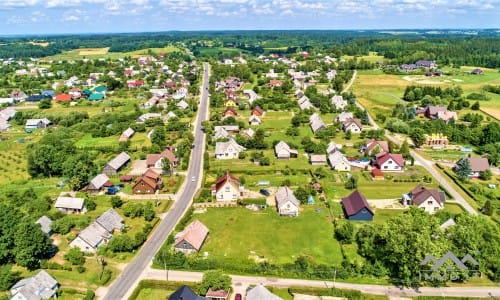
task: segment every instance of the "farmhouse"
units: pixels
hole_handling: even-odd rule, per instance
[[[105,187],[109,187],[113,185],[106,174],[99,174],[93,178],[87,187],[87,191],[90,193],[98,193],[104,189]]]
[[[278,211],[279,215],[284,216],[299,216],[299,206],[300,202],[295,196],[292,190],[287,186],[283,186],[278,189],[275,195],[276,206]]]
[[[362,131],[362,127],[361,120],[356,118],[348,118],[343,122],[342,127],[342,128],[344,132],[351,131],[351,133],[359,133]]]
[[[121,153],[109,162],[108,162],[104,168],[102,173],[108,175],[114,175],[118,173],[130,160],[131,159],[129,155],[125,152],[121,152]]]
[[[332,97],[331,100],[332,105],[334,105],[337,110],[343,110],[347,105],[348,104],[346,100],[345,101],[341,95],[336,95]]]
[[[201,248],[207,236],[209,231],[207,227],[197,219],[188,225],[187,225],[185,229],[177,234],[174,239],[174,250],[189,254],[193,252],[198,252]]]
[[[133,129],[129,127],[121,134],[119,138],[119,142],[124,142],[131,138],[134,135],[135,131]]]
[[[136,178],[133,185],[132,189],[134,194],[154,194],[163,187],[162,180],[160,175],[151,169],[149,169],[141,176]]]
[[[56,199],[55,206],[57,210],[65,213],[82,214],[86,212],[86,208],[84,204],[84,199],[82,198],[70,197],[61,196]]]
[[[41,270],[34,276],[23,279],[19,281],[12,286],[10,290],[11,295],[10,299],[21,300],[33,300],[44,299],[57,298],[57,290],[59,286],[58,282],[49,274],[45,270]]]
[[[317,131],[326,129],[326,125],[325,124],[321,118],[317,113],[314,113],[314,114],[310,116],[309,122],[313,133],[316,133]]]
[[[328,157],[329,164],[332,169],[338,171],[350,171],[351,169],[351,165],[350,165],[348,160],[344,154],[339,151],[335,151],[331,153],[330,153]]]
[[[383,171],[403,171],[404,167],[404,160],[402,154],[383,153],[383,154],[377,156],[375,160],[375,163],[378,168]]]
[[[296,158],[298,154],[298,150],[290,148],[290,146],[286,143],[283,141],[281,141],[275,145],[275,154],[278,159],[285,159]]]
[[[211,188],[212,192],[212,196],[213,196],[219,201],[234,201],[238,199],[242,195],[243,191],[243,186],[240,185],[240,180],[229,172],[226,172],[223,176],[219,177],[216,182]]]
[[[411,205],[415,205],[425,211],[432,214],[439,210],[444,208],[445,199],[445,195],[443,191],[433,190],[429,190],[422,186],[423,185],[419,185],[408,193],[402,195],[402,203],[405,207]]]
[[[259,125],[263,122],[262,121],[260,117],[255,115],[251,115],[249,118],[249,125],[253,126],[255,125]]]
[[[374,212],[370,207],[366,199],[360,192],[356,190],[356,191],[352,192],[349,196],[342,198],[341,202],[342,204],[343,210],[347,218],[347,219],[355,221],[361,220],[364,221],[373,221]]]
[[[216,143],[215,152],[215,158],[220,159],[232,159],[237,158],[239,157],[239,153],[244,151],[247,149],[246,148],[238,144],[235,140],[231,138],[229,141],[225,142],[218,142]]]

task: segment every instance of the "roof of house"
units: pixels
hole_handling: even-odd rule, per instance
[[[93,248],[96,248],[101,242],[105,237],[107,239],[111,237],[111,235],[109,231],[108,231],[102,226],[96,222],[93,222],[87,227],[82,230],[78,235],[79,238],[83,240]]]
[[[198,220],[193,221],[193,222],[186,226],[186,228],[175,236],[175,245],[183,241],[188,242],[191,246],[197,250],[199,250],[201,247],[209,231],[207,227],[202,223]]]
[[[174,163],[178,161],[178,159],[175,153],[169,149],[165,149],[165,150],[161,152],[162,157],[163,157],[167,159],[172,163]]]
[[[421,185],[419,185],[410,192],[412,201],[414,204],[419,205],[426,201],[428,198],[432,196],[435,200],[442,204],[445,202],[445,197],[444,193],[437,190],[430,190]]]
[[[130,156],[126,153],[125,152],[121,152],[121,153],[110,161],[107,165],[111,167],[116,170],[118,170],[119,169],[129,161],[130,161]]]
[[[109,180],[108,176],[105,174],[99,174],[93,178],[90,183],[92,186],[98,189],[102,188]]]
[[[437,116],[438,112],[443,112],[447,111],[447,108],[443,106],[426,105],[425,110],[429,115],[433,116]]]
[[[322,163],[326,163],[326,155],[324,154],[311,154],[310,157],[310,161],[314,163],[314,162],[318,163],[318,162]]]
[[[374,177],[383,176],[383,172],[379,169],[377,168],[373,168],[371,171],[371,172]]]
[[[198,296],[192,289],[185,285],[184,285],[178,289],[168,297],[169,300],[206,300],[209,299],[201,296]]]
[[[81,210],[84,206],[84,199],[82,198],[68,197],[61,196],[59,197],[58,197],[55,203],[55,207],[58,208],[77,209]]]
[[[341,144],[337,144],[333,141],[331,141],[328,145],[327,150],[327,154],[329,154],[338,150],[342,149],[342,145]]]
[[[249,123],[258,123],[260,124],[262,122],[259,116],[255,115],[251,115],[249,118]]]
[[[91,100],[102,100],[104,97],[104,95],[100,93],[93,93],[89,95],[88,99]]]
[[[330,165],[330,166],[334,167],[341,163],[349,164],[349,162],[345,155],[339,151],[335,151],[331,153],[330,153],[328,157],[328,158]]]
[[[318,130],[326,128],[326,125],[321,118],[317,113],[313,113],[315,114],[311,115],[309,121],[310,121],[310,125],[313,131],[314,132],[318,131]]]
[[[366,151],[370,151],[376,147],[376,146],[380,146],[383,152],[389,152],[389,148],[388,143],[387,141],[379,141],[374,139],[370,139],[365,143]]]
[[[217,191],[221,188],[228,182],[232,184],[233,185],[235,185],[236,189],[238,189],[240,184],[240,180],[228,171],[224,174],[224,175],[218,178],[215,184],[215,188]]]
[[[353,118],[353,113],[351,112],[342,112],[335,118],[340,121],[344,121],[350,118]]]
[[[16,283],[11,287],[11,291],[16,289],[21,294],[28,300],[48,299],[53,297],[55,293],[55,288],[59,283],[49,274],[45,270],[41,270],[36,275],[21,280]]]
[[[162,177],[161,176],[161,175],[156,172],[152,169],[148,168],[150,169],[148,169],[144,172],[143,176],[150,178],[154,180],[156,180]]]
[[[45,215],[41,217],[34,223],[39,224],[40,224],[41,228],[42,231],[47,234],[51,232],[51,224],[53,221]]]
[[[72,98],[70,94],[59,94],[55,96],[55,101],[70,101]]]
[[[155,190],[159,188],[159,186],[156,180],[150,177],[146,176],[143,175],[138,177],[134,180],[134,184],[133,188],[135,188],[138,183],[143,182],[145,183],[150,187]]]
[[[6,107],[0,111],[0,116],[1,116],[7,120],[9,120],[14,117],[17,112],[14,108],[10,107]]]
[[[440,225],[441,230],[442,229],[446,229],[452,226],[456,225],[456,223],[453,218],[451,218],[449,219]]]
[[[131,128],[130,127],[126,129],[122,134],[122,136],[124,136],[128,138],[129,138],[136,132]]]
[[[314,107],[310,101],[310,100],[307,96],[303,95],[302,97],[298,99],[298,103],[301,110],[310,109]]]
[[[223,111],[222,115],[223,113],[224,117],[226,115],[229,113],[230,113],[236,116],[238,115],[237,111],[233,108],[235,107],[229,106]]]
[[[205,296],[210,299],[215,298],[223,298],[227,299],[229,296],[229,291],[226,291],[222,289],[217,290],[213,290],[210,288],[209,288]]]
[[[487,158],[481,157],[471,157],[467,159],[469,159],[471,171],[475,172],[479,172],[487,170],[490,166]]]
[[[344,98],[340,95],[336,95],[331,98],[331,103],[338,109],[344,108],[347,104],[347,101],[343,99]]]
[[[177,104],[178,109],[179,108],[182,109],[186,109],[190,106],[189,105],[186,101],[182,100]]]
[[[298,154],[298,151],[295,149],[290,148],[290,147],[286,142],[282,141],[281,141],[275,145],[275,153],[277,154],[284,151],[285,152],[296,154]]]
[[[246,148],[238,144],[234,139],[230,139],[229,141],[225,142],[218,142],[216,143],[215,152],[217,154],[221,154],[226,153],[229,147],[233,147],[235,151],[240,152],[246,150]]]
[[[361,120],[356,118],[347,118],[344,122],[344,127],[348,127],[354,124],[359,128],[361,129],[362,127]]]
[[[258,284],[260,285],[256,285],[253,289],[248,290],[246,297],[247,300],[281,300],[283,299],[273,294],[265,287],[261,284]]]
[[[385,153],[382,155],[380,155],[376,157],[377,165],[380,166],[390,159],[391,159],[397,164],[402,167],[404,166],[404,159],[402,155],[403,154]]]
[[[252,113],[255,112],[256,112],[261,115],[265,112],[260,106],[256,106],[252,109]]]
[[[109,232],[111,233],[115,230],[121,230],[124,228],[123,219],[112,207],[105,212],[103,214],[96,218],[96,222],[99,224]]]
[[[213,139],[222,139],[227,138],[229,137],[229,133],[224,127],[220,126],[215,126],[214,130],[214,134]]]
[[[276,192],[275,197],[278,204],[278,207],[280,207],[288,202],[292,202],[295,206],[299,207],[300,202],[299,201],[295,196],[292,190],[287,186],[284,186],[279,188]]]
[[[346,212],[348,216],[351,216],[356,214],[360,211],[365,208],[369,211],[370,211],[372,215],[374,214],[365,197],[357,190],[353,192],[348,196],[343,198],[342,199],[342,203]]]

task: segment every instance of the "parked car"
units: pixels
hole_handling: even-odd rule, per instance
[[[270,196],[269,190],[268,192],[266,189],[262,189],[259,191],[262,195],[269,196]]]
[[[242,299],[242,295],[239,293],[236,294],[234,299],[237,300],[241,300]]]

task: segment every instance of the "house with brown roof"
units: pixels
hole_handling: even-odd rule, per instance
[[[439,210],[444,208],[445,198],[445,194],[443,191],[426,189],[423,185],[419,185],[408,193],[402,195],[402,204],[406,207],[410,205],[414,205],[427,212],[432,214]]]
[[[425,108],[417,110],[417,115],[421,114],[423,112],[424,116],[432,120],[441,119],[447,122],[451,119],[458,120],[458,116],[457,116],[456,112],[449,111],[446,107],[442,106],[438,106],[428,105]]]
[[[211,300],[225,300],[229,299],[230,295],[230,291],[220,290],[212,290],[210,287],[206,293],[205,297]]]
[[[374,213],[367,201],[365,197],[357,190],[353,192],[348,196],[341,199],[341,201],[343,210],[347,219],[355,221],[372,221],[373,219]]]
[[[223,176],[219,177],[211,188],[212,194],[216,199],[218,201],[235,201],[241,197],[243,193],[243,186],[240,185],[240,180],[232,174],[230,172],[226,172]]]
[[[265,111],[259,106],[255,106],[252,110],[251,114],[258,117],[262,117],[265,113]]]
[[[176,167],[178,164],[179,159],[173,151],[167,148],[159,154],[148,154],[146,157],[146,164],[147,168],[163,169],[163,162],[165,159],[168,160],[172,167]]]
[[[344,132],[351,131],[351,133],[361,133],[363,127],[362,126],[361,120],[356,118],[348,118],[343,122],[342,127],[342,129]]]
[[[383,153],[388,153],[389,151],[388,141],[379,141],[375,139],[370,139],[365,142],[365,144],[361,147],[361,151],[365,153],[365,155],[370,156],[372,156]]]
[[[284,84],[283,83],[281,80],[271,79],[268,84],[268,87],[272,88],[276,87],[280,87]]]
[[[385,172],[396,171],[403,171],[404,169],[404,159],[402,155],[403,154],[384,153],[377,156],[376,155],[375,161],[375,165],[381,170]]]
[[[209,231],[207,227],[202,223],[198,220],[193,221],[193,222],[186,226],[184,230],[175,235],[174,242],[174,250],[189,254],[193,252],[198,252],[201,248],[207,236]]]
[[[134,184],[132,188],[134,194],[154,194],[162,188],[162,182],[161,175],[157,173],[151,169],[148,169],[142,176],[138,177],[134,180]]]
[[[222,113],[223,118],[231,117],[236,118],[238,115],[237,111],[235,110],[233,106],[228,106]]]
[[[490,167],[489,163],[487,158],[481,157],[465,157],[461,159],[456,163],[457,166],[462,164],[465,160],[469,160],[471,172],[469,176],[471,178],[478,178],[480,177],[480,173],[489,169]]]

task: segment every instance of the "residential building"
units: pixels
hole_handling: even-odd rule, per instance
[[[262,121],[260,117],[255,115],[251,115],[249,118],[249,125],[254,126],[259,125],[263,122]]]
[[[168,160],[172,167],[176,167],[178,164],[179,159],[176,155],[171,149],[167,148],[159,154],[148,154],[146,157],[146,164],[147,168],[163,169],[163,162],[166,158]]]
[[[124,142],[131,138],[135,133],[135,131],[131,128],[129,127],[121,134],[119,138],[119,142]]]
[[[359,221],[372,221],[373,219],[374,213],[367,201],[365,197],[357,190],[352,192],[349,196],[342,198],[341,202],[345,215],[348,220]]]
[[[309,156],[309,160],[312,166],[313,165],[325,165],[327,160],[325,154],[310,154]]]
[[[237,111],[235,110],[233,106],[228,106],[222,113],[223,118],[231,117],[236,118],[238,115]]]
[[[243,192],[243,188],[240,184],[240,180],[229,172],[226,172],[225,174],[217,179],[215,183],[212,187],[212,194],[216,199],[218,201],[235,201],[241,197]]]
[[[41,227],[42,232],[43,232],[48,236],[50,236],[52,233],[51,225],[53,221],[51,219],[44,215],[45,216],[40,217],[35,223],[40,225]]]
[[[379,141],[375,139],[368,139],[361,148],[361,150],[365,155],[369,156],[373,156],[379,154],[388,153],[389,151],[389,146],[387,141]]]
[[[47,128],[50,124],[51,126],[52,122],[46,118],[42,118],[44,119],[28,119],[26,122],[25,126],[25,130],[26,132],[30,132],[34,130],[42,128]]]
[[[478,178],[480,177],[480,173],[489,169],[490,167],[489,163],[487,158],[481,157],[464,157],[459,160],[456,164],[457,166],[462,164],[465,160],[468,160],[470,165],[471,172],[469,176],[471,178]]]
[[[275,195],[276,206],[278,211],[279,215],[284,216],[299,216],[299,208],[300,202],[295,196],[292,190],[287,186],[283,186],[278,189]]]
[[[209,300],[208,298],[201,296],[197,295],[192,289],[185,285],[184,285],[178,289],[168,297],[168,300]]]
[[[146,120],[156,118],[161,118],[161,113],[145,113],[136,119],[136,122],[139,123],[144,123]]]
[[[343,123],[347,121],[348,119],[352,119],[353,117],[353,113],[351,112],[344,112],[346,111],[342,112],[336,117],[334,121],[336,122]]]
[[[414,205],[418,207],[427,212],[432,214],[439,210],[444,208],[445,200],[445,194],[443,191],[426,189],[423,185],[419,185],[408,193],[402,195],[402,203],[405,207],[407,206]]]
[[[334,170],[339,171],[350,171],[351,169],[351,165],[350,165],[348,160],[344,154],[339,151],[334,151],[328,155],[328,159],[330,167]]]
[[[298,104],[301,110],[311,109],[315,108],[312,103],[311,103],[309,98],[307,96],[303,95],[302,97],[298,99]]]
[[[108,175],[114,175],[118,173],[129,161],[130,163],[130,157],[127,153],[123,152],[120,153],[120,154],[107,163],[105,167],[103,169],[102,173]]]
[[[348,104],[346,100],[345,101],[341,95],[336,95],[332,97],[331,100],[332,105],[338,110],[343,110]]]
[[[161,189],[163,185],[162,182],[161,175],[157,173],[152,169],[148,169],[143,175],[138,177],[134,180],[134,184],[132,190],[134,194],[154,194]]]
[[[57,298],[57,292],[59,285],[57,281],[49,274],[45,270],[40,270],[36,275],[21,280],[14,284],[10,289],[11,296],[10,297],[11,300],[35,300]]]
[[[275,154],[278,159],[286,159],[295,158],[298,156],[298,152],[296,149],[292,149],[288,144],[283,141],[281,141],[275,145]]]
[[[425,68],[432,69],[437,68],[437,65],[435,61],[422,60],[418,60],[415,64],[417,68]]]
[[[84,199],[82,198],[63,196],[59,196],[56,200],[55,204],[55,208],[59,211],[66,213],[79,214],[84,214],[87,210],[84,203]]]
[[[458,120],[458,116],[457,116],[456,112],[452,112],[447,110],[447,108],[443,106],[439,106],[427,105],[426,107],[421,109],[417,110],[417,115],[422,115],[422,114],[426,117],[432,120],[441,119],[447,122],[451,119]]]
[[[184,230],[175,235],[174,240],[174,250],[189,254],[193,252],[198,252],[201,248],[209,232],[209,230],[203,223],[198,220],[194,220],[193,222],[186,226]]]
[[[342,145],[341,144],[337,144],[333,141],[331,141],[328,145],[327,150],[327,154],[330,154],[334,152],[338,151],[342,149]]]
[[[246,299],[249,300],[281,300],[283,299],[273,294],[266,288],[261,284],[259,284],[254,287],[248,290],[246,295]]]
[[[258,117],[262,117],[265,113],[265,111],[259,106],[255,106],[252,110],[251,114]]]
[[[92,194],[98,193],[102,191],[103,189],[107,187],[111,187],[113,185],[106,174],[99,174],[92,179],[87,187],[87,191]]]
[[[425,134],[425,145],[430,146],[434,148],[445,148],[448,146],[449,142],[448,137],[440,133],[434,134],[434,133],[430,135]]]
[[[377,167],[381,170],[385,172],[396,171],[403,171],[404,169],[404,160],[402,154],[384,153],[385,154],[378,155],[375,159],[375,163]]]
[[[314,114],[310,116],[309,121],[313,133],[315,133],[320,130],[324,130],[326,129],[326,125],[321,118],[317,113],[314,113]]]
[[[243,93],[245,95],[248,97],[248,101],[250,105],[255,101],[263,97],[260,96],[254,91],[250,89],[247,90],[244,90]]]
[[[220,159],[234,159],[239,157],[240,152],[242,152],[246,150],[246,148],[238,144],[234,139],[230,138],[229,141],[225,142],[218,142],[216,143],[215,152],[215,158]]]
[[[361,133],[363,126],[362,128],[361,120],[356,118],[349,118],[345,120],[342,125],[342,128],[344,132],[350,131],[354,134]]]
[[[0,118],[4,119],[5,121],[9,121],[14,117],[17,112],[14,108],[10,107],[7,107],[1,110],[0,111]]]

